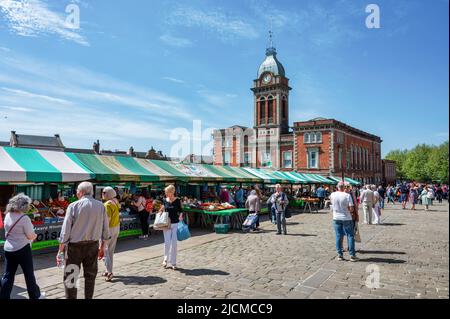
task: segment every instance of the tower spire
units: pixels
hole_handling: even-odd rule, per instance
[[[270,21],[269,38],[269,44],[267,48],[266,49],[266,54],[267,56],[272,55],[276,55],[276,50],[273,44],[273,19],[271,16]]]

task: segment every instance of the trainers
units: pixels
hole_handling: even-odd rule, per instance
[[[340,255],[338,255],[337,258],[338,261],[343,261],[344,259],[344,257]]]
[[[279,232],[277,232],[276,235],[281,235],[281,233]]]
[[[358,259],[356,256],[351,256],[350,259],[351,262],[355,262],[359,260]]]
[[[37,299],[46,299],[46,295],[45,292],[41,292],[41,294],[39,298]]]

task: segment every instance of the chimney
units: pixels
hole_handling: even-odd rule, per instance
[[[93,148],[93,150],[95,154],[100,154],[100,144],[98,139],[95,143],[94,141]]]
[[[129,149],[128,153],[126,153],[130,156],[134,156],[133,157],[135,156],[134,151],[134,149],[132,145]]]
[[[17,141],[16,131],[11,131],[10,146],[13,147],[17,146],[18,142]]]

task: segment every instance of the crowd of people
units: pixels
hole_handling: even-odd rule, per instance
[[[58,267],[65,268],[63,277],[66,299],[77,299],[76,283],[82,264],[85,283],[85,299],[93,298],[99,260],[104,260],[105,270],[103,274],[106,281],[112,281],[114,253],[120,229],[120,196],[116,188],[106,187],[102,189],[102,201],[94,199],[94,188],[91,182],[83,182],[78,185],[76,195],[78,200],[68,205],[60,236],[56,263]],[[414,183],[403,183],[394,187],[389,184],[386,190],[383,186],[367,185],[361,188],[340,181],[334,191],[323,185],[314,190],[314,195],[319,198],[322,209],[326,200],[330,201],[338,260],[344,260],[344,251],[348,250],[351,261],[357,261],[355,243],[359,230],[359,205],[363,208],[364,224],[381,224],[381,217],[385,204],[385,200],[392,203],[401,202],[404,210],[409,202],[413,211],[418,202],[428,210],[434,199],[440,202],[448,198],[448,185],[425,185]],[[25,217],[32,200],[27,196],[21,193],[10,199],[6,209],[4,224],[5,232],[5,271],[1,281],[0,299],[9,299],[18,265],[22,267],[30,299],[41,299],[45,298],[36,281],[30,244],[37,238],[30,219]],[[269,194],[269,190],[262,191],[256,186],[245,189],[241,187],[233,187],[230,193],[225,186],[218,195],[223,202],[234,202],[237,207],[244,207],[257,217],[251,231],[259,231],[259,218],[264,201],[268,206],[271,222],[276,225],[277,235],[287,235],[286,217],[289,199],[282,186],[277,184],[273,193]],[[161,201],[161,205],[156,209],[158,213],[167,212],[170,219],[170,227],[163,229],[164,243],[163,267],[177,270],[177,235],[178,223],[184,220],[181,199],[176,196],[176,188],[170,184],[157,199]],[[133,197],[131,205],[139,216],[143,224],[143,236],[148,236],[148,215],[156,206],[145,194],[138,192]],[[347,238],[347,246],[344,250],[344,238]]]

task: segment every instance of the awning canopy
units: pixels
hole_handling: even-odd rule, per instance
[[[11,183],[20,182],[74,182],[93,179],[95,174],[77,161],[72,159],[67,153],[51,151],[8,147],[0,147],[0,182],[7,182]]]
[[[353,179],[346,177],[344,177],[344,181],[356,186],[361,184],[361,183]],[[338,183],[338,182],[342,181],[342,178],[340,178],[333,176],[328,176],[328,178]]]

